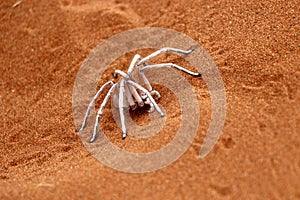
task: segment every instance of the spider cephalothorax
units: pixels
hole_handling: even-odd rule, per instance
[[[104,84],[98,91],[90,103],[86,112],[82,126],[77,130],[79,131],[83,130],[86,125],[87,119],[89,115],[90,111],[94,104],[96,100],[102,92],[106,87],[111,86],[100,107],[97,113],[96,119],[94,127],[94,131],[92,137],[89,142],[94,142],[97,136],[97,129],[100,117],[103,112],[103,110],[108,101],[110,97],[117,88],[119,89],[118,98],[113,100],[118,102],[117,103],[120,115],[121,126],[122,130],[122,139],[126,139],[127,134],[124,113],[124,109],[129,107],[133,110],[138,107],[142,107],[146,104],[150,106],[149,112],[156,110],[162,118],[164,114],[156,102],[161,96],[157,91],[153,90],[151,85],[144,73],[145,70],[157,68],[168,67],[172,67],[182,71],[188,74],[194,76],[199,77],[202,75],[199,73],[192,72],[182,67],[172,63],[164,63],[147,65],[146,62],[156,56],[160,54],[168,51],[187,55],[194,51],[192,49],[188,50],[184,50],[173,48],[166,47],[158,50],[142,59],[140,55],[136,54],[132,60],[127,73],[120,70],[115,70],[112,75],[116,78],[119,74],[123,77],[116,83],[110,81]],[[139,77],[145,86],[145,88],[136,82],[132,74],[135,67]],[[116,98],[116,94],[115,96],[112,98]]]

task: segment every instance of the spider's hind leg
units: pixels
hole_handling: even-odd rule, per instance
[[[146,65],[141,69],[140,70],[142,71],[148,69],[162,68],[165,67],[172,67],[176,69],[184,72],[192,76],[196,77],[200,77],[202,76],[201,73],[195,72],[193,72],[185,68],[180,66],[173,63],[162,63],[160,64]]]
[[[193,52],[194,50],[194,48],[192,48],[188,50],[184,50],[176,48],[166,47],[164,48],[163,48],[154,52],[151,54],[140,60],[137,65],[139,65],[143,64],[154,57],[158,56],[160,54],[167,52],[171,52],[187,55]]]

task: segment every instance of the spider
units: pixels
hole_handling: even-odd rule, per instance
[[[88,107],[81,127],[76,132],[82,131],[85,127],[87,123],[87,119],[90,113],[91,108],[93,107],[96,100],[103,91],[103,90],[109,86],[111,86],[102,103],[97,113],[96,120],[94,126],[93,134],[89,142],[92,143],[96,140],[97,136],[97,130],[100,117],[103,113],[103,110],[109,99],[117,88],[119,89],[119,93],[117,98],[117,95],[113,95],[113,100],[118,100],[118,107],[120,115],[121,126],[122,132],[122,137],[123,141],[126,138],[127,134],[126,126],[125,122],[124,109],[127,108],[134,110],[138,107],[142,107],[149,104],[150,108],[148,112],[153,112],[154,108],[163,118],[164,114],[156,102],[161,96],[158,91],[152,89],[151,85],[144,73],[145,70],[159,68],[168,67],[172,67],[176,69],[184,72],[192,76],[201,77],[201,73],[196,73],[175,64],[171,63],[166,63],[154,64],[148,65],[146,62],[156,56],[163,53],[167,52],[171,52],[186,55],[188,55],[194,51],[194,49],[184,50],[168,47],[166,47],[156,51],[149,55],[143,58],[140,55],[136,54],[132,60],[127,73],[120,70],[115,70],[112,77],[117,78],[119,74],[122,77],[119,82],[115,83],[113,81],[109,81],[103,84],[91,101]],[[132,75],[134,68],[136,68],[140,80],[144,83],[144,87],[137,83]]]

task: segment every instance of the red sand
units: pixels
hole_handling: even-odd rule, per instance
[[[300,199],[300,157],[299,152],[300,106],[300,14],[299,1],[247,1],[243,2],[218,0],[214,1],[140,1],[136,3],[132,1],[64,0],[55,1],[25,0],[13,9],[14,0],[2,0],[0,4],[0,53],[1,81],[0,94],[2,123],[0,123],[0,199],[77,199],[81,198],[118,199]],[[198,95],[202,117],[198,134],[188,151],[178,160],[169,166],[158,171],[144,174],[128,174],[111,169],[100,163],[89,154],[76,134],[72,116],[72,91],[77,71],[89,52],[101,42],[117,33],[134,28],[147,26],[170,28],[186,34],[200,43],[210,54],[219,68],[226,88],[227,102],[227,116],[222,136],[212,152],[202,160],[197,157],[205,135],[210,117],[210,101],[208,92],[204,82],[197,83],[193,80],[193,84],[201,84]],[[138,146],[129,148],[139,151]],[[155,144],[149,145],[155,148],[160,147]],[[114,138],[118,143],[121,136]]]

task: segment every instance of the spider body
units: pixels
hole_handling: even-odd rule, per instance
[[[147,65],[147,61],[158,55],[168,51],[168,52],[172,52],[187,55],[193,52],[193,49],[187,50],[183,50],[174,48],[166,47],[158,50],[142,59],[140,55],[136,54],[132,60],[127,73],[120,70],[116,70],[112,73],[115,79],[119,75],[123,77],[116,83],[110,81],[104,84],[98,91],[90,103],[86,112],[82,125],[78,131],[80,131],[85,128],[90,111],[99,95],[109,86],[111,86],[102,103],[97,113],[93,134],[89,142],[91,143],[95,141],[97,136],[97,129],[100,118],[103,112],[103,110],[109,99],[112,96],[114,104],[118,107],[120,115],[121,126],[122,132],[122,139],[125,139],[127,135],[124,113],[124,109],[129,108],[133,110],[139,107],[143,107],[145,104],[150,106],[149,112],[153,112],[155,110],[159,113],[161,117],[164,117],[164,114],[156,102],[161,96],[156,90],[153,90],[151,85],[144,73],[145,70],[166,67],[172,67],[182,71],[188,74],[194,76],[199,77],[202,75],[199,73],[192,72],[182,67],[172,63],[167,63],[155,64]],[[145,87],[142,86],[136,82],[131,72],[136,68],[139,78],[143,83]],[[119,89],[118,94],[113,94],[117,89]]]

